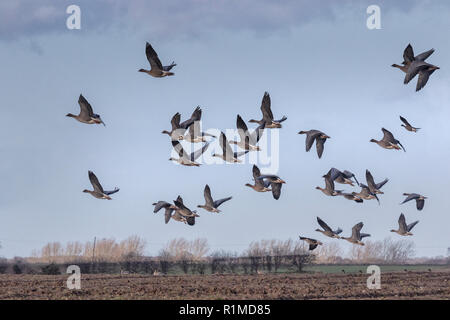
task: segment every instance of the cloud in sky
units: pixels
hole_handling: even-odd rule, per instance
[[[92,1],[88,0],[66,0],[62,1],[46,0],[37,1],[29,0],[2,0],[0,4],[0,40],[12,40],[29,36],[42,35],[67,31],[65,23],[68,16],[65,9],[72,4],[80,6],[82,18],[82,30],[99,31],[111,28],[133,28],[145,33],[151,33],[154,38],[158,38],[182,36],[199,36],[213,29],[221,29],[243,31],[250,31],[260,33],[279,31],[287,31],[291,28],[308,23],[315,19],[334,19],[340,8],[352,8],[363,9],[372,4],[379,4],[383,11],[392,10],[411,10],[420,2],[416,1],[356,1],[349,0],[345,1],[325,0],[318,2],[307,0],[286,0],[282,1],[264,0],[187,0],[157,1],[135,0],[131,1],[105,0]],[[449,5],[446,1],[444,5]]]

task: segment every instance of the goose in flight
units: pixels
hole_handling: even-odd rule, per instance
[[[155,206],[154,211],[152,212],[156,213],[162,209],[163,207],[165,210],[165,223],[167,224],[170,220],[172,217],[172,213],[176,208],[176,206],[165,201],[158,201],[158,202],[151,204]],[[177,220],[175,217],[174,220]]]
[[[331,137],[318,130],[314,130],[305,131],[301,131],[297,133],[300,134],[306,134],[306,138],[305,142],[306,146],[306,152],[309,152],[315,140],[316,142],[316,146],[317,152],[319,159],[320,159],[323,153],[324,147],[324,142]]]
[[[202,111],[199,106],[195,109],[195,110],[191,116],[192,117],[188,120],[184,122],[188,124],[191,122],[189,121],[193,121],[191,125],[189,125],[189,130],[184,137],[184,140],[188,141],[192,143],[205,142],[207,142],[206,137],[212,137],[216,138],[216,136],[208,133],[202,132],[200,126],[200,122],[202,114]]]
[[[237,115],[236,125],[239,133],[240,141],[229,141],[230,143],[238,145],[242,149],[250,151],[261,151],[260,147],[257,144],[263,134],[265,126],[265,121],[260,125],[251,133],[249,131],[247,126],[243,120],[240,115]]]
[[[269,182],[270,184],[273,197],[277,200],[280,198],[282,185],[283,184],[287,183],[286,182],[276,175],[261,175],[255,179],[259,180],[263,183]],[[266,182],[263,181],[266,180]]]
[[[353,181],[350,179],[354,178],[357,184],[359,185],[359,183],[355,175],[351,172],[347,170],[341,171],[335,168],[331,168],[328,172],[327,175],[329,175],[333,181],[334,181],[341,184],[348,184],[352,186],[354,186]]]
[[[261,105],[261,109],[263,116],[264,117],[260,120],[256,120],[252,119],[248,121],[251,123],[257,123],[260,125],[265,124],[265,128],[280,128],[282,127],[281,122],[285,121],[288,117],[284,116],[279,120],[274,120],[273,114],[271,110],[271,101],[270,96],[268,92],[265,92],[262,101]]]
[[[371,193],[376,194],[384,194],[384,192],[380,191],[381,187],[382,187],[390,180],[386,178],[386,179],[379,183],[375,183],[374,180],[374,179],[370,171],[366,169],[366,178],[367,186],[363,184],[359,185],[362,187],[367,187]]]
[[[358,203],[363,203],[363,198],[358,195],[354,192],[350,193],[343,193],[339,194],[341,195],[348,200],[352,200]]]
[[[431,75],[435,70],[440,69],[439,67],[432,65],[422,61],[415,61],[411,62],[405,75],[404,84],[408,84],[418,73],[419,77],[416,86],[416,91],[420,91],[427,83]]]
[[[175,161],[180,164],[186,166],[200,166],[201,164],[196,162],[195,160],[196,160],[208,149],[209,145],[209,143],[205,143],[202,148],[199,149],[189,154],[184,150],[180,142],[176,140],[172,140],[172,145],[176,152],[178,153],[179,157],[178,159],[171,157],[168,159],[171,161]]]
[[[233,152],[233,151],[224,133],[222,132],[221,132],[219,140],[220,146],[222,148],[223,152],[222,154],[217,154],[215,153],[211,156],[220,158],[226,161],[227,162],[234,163],[238,163],[243,162],[238,158],[243,155],[244,155],[249,152],[248,150],[241,152]]]
[[[308,243],[309,245],[309,250],[311,251],[315,249],[318,245],[323,245],[323,243],[315,239],[299,236],[299,239],[304,241]]]
[[[173,76],[174,74],[175,73],[169,71],[176,65],[173,61],[169,66],[163,66],[157,54],[150,44],[147,41],[146,46],[146,52],[147,60],[149,61],[151,69],[150,70],[140,69],[139,68],[139,72],[143,72],[148,74],[151,76],[159,78],[162,77],[169,76]]]
[[[204,191],[205,205],[199,205],[196,207],[201,208],[202,208],[210,212],[219,213],[221,212],[218,208],[221,204],[232,199],[232,196],[214,201],[212,198],[210,188],[208,184],[205,185]]]
[[[181,119],[181,114],[177,112],[172,118],[171,121],[172,130],[170,132],[166,130],[162,130],[162,134],[166,134],[170,136],[173,140],[182,140],[186,137],[183,136],[187,129],[191,127],[195,121],[200,120],[202,111],[200,107],[198,105],[197,107],[192,114],[190,118],[180,123]]]
[[[417,132],[420,128],[413,127],[404,117],[400,116],[400,120],[404,123],[401,126],[405,128],[408,131],[413,132]]]
[[[252,170],[253,174],[253,178],[255,182],[254,186],[248,183],[244,185],[247,186],[253,189],[258,192],[267,192],[272,190],[269,187],[271,184],[269,180],[264,180],[258,179],[261,175],[259,168],[255,165],[253,165],[253,169]]]
[[[404,50],[403,57],[404,61],[402,62],[402,66],[395,64],[391,66],[394,67],[398,68],[405,73],[407,73],[409,65],[414,61],[424,61],[436,50],[432,49],[431,49],[420,54],[416,56],[414,56],[414,52],[412,47],[410,43]]]
[[[406,224],[406,220],[404,215],[402,212],[398,220],[399,227],[398,231],[393,229],[389,231],[394,232],[402,236],[411,236],[414,235],[410,232],[412,229],[419,221],[416,221],[408,225]]]
[[[369,200],[376,199],[378,202],[379,205],[380,203],[378,196],[374,193],[371,192],[367,186],[361,183],[360,185],[361,189],[360,193],[352,192],[353,195],[365,200]]]
[[[107,199],[109,200],[113,199],[109,196],[119,191],[119,188],[116,188],[112,191],[105,191],[99,181],[95,174],[91,171],[88,171],[88,173],[89,179],[93,187],[93,191],[86,189],[82,192],[89,193],[96,198],[101,199]]]
[[[100,116],[100,115],[94,113],[92,107],[82,94],[80,94],[79,98],[78,103],[80,107],[80,113],[77,115],[71,114],[73,113],[69,113],[65,116],[74,118],[80,122],[88,124],[103,124],[105,127],[105,124],[102,120]]]
[[[340,238],[339,234],[342,233],[343,230],[340,228],[336,229],[338,230],[333,231],[321,218],[317,217],[317,221],[319,224],[323,229],[324,230],[318,229],[317,229],[314,231],[320,232],[326,236],[328,237],[340,239]]]
[[[384,135],[382,139],[378,141],[379,140],[371,139],[370,142],[378,143],[377,144],[381,147],[387,149],[394,149],[398,150],[402,149],[406,152],[405,148],[402,145],[399,140],[395,139],[395,138],[392,133],[384,128],[382,128],[382,131]]]
[[[320,188],[322,187],[316,186],[317,191],[318,190],[321,190],[325,195],[332,196],[342,195],[342,190],[335,190],[335,186],[333,181],[329,175],[324,175],[325,183],[325,188]]]
[[[408,196],[407,197],[401,204],[403,204],[407,202],[412,200],[416,200],[416,206],[417,210],[421,211],[424,207],[426,197],[422,195],[415,193],[403,193],[404,196]]]
[[[196,210],[191,210],[185,206],[182,200],[180,202],[180,199],[176,199],[178,200],[174,200],[174,203],[177,208],[175,210],[182,216],[186,218],[191,217],[201,217],[197,214]]]
[[[348,241],[354,244],[358,244],[359,245],[364,246],[364,244],[361,240],[365,237],[369,237],[370,235],[371,234],[360,233],[361,230],[364,225],[363,222],[361,222],[357,224],[352,228],[352,235],[349,237],[342,237],[340,238]]]

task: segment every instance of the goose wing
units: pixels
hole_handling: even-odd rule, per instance
[[[404,64],[410,63],[414,61],[415,60],[414,56],[414,52],[412,47],[411,44],[408,44],[408,45],[405,49],[403,54]]]
[[[357,224],[352,228],[352,238],[358,240],[362,239],[361,238],[360,234],[360,230],[361,230],[364,224],[362,223],[364,222],[361,222]]]
[[[330,177],[326,176],[325,179],[325,187],[331,194],[334,191],[335,187],[334,182]]]
[[[342,172],[339,170],[335,168],[331,168],[328,172],[327,175],[330,176],[331,180],[335,181],[338,177],[342,175]]]
[[[257,179],[257,178],[261,175],[260,170],[256,165],[253,165],[252,174],[253,172],[253,177],[256,181]]]
[[[190,159],[189,155],[186,152],[179,141],[177,140],[172,140],[171,142],[173,147],[178,154],[180,158],[189,159]]]
[[[420,91],[427,83],[431,74],[436,70],[420,70],[418,80],[416,86],[416,91]]]
[[[420,196],[418,194],[414,193],[410,194],[408,194],[407,197],[401,204],[403,204],[414,199],[418,199]]]
[[[186,129],[196,121],[201,121],[202,111],[199,105],[196,108],[191,115],[191,117],[187,120],[183,121],[185,122],[180,123],[180,127]]]
[[[317,221],[322,228],[326,231],[334,232],[332,230],[321,218],[317,217]]]
[[[416,221],[408,225],[407,226],[407,230],[408,232],[412,230],[413,228],[419,221]]]
[[[400,120],[407,126],[412,126],[410,124],[404,117],[400,116]]]
[[[228,197],[214,201],[213,206],[214,208],[218,208],[221,204],[232,199],[231,195],[230,197]]]
[[[171,206],[171,204],[165,201],[159,201],[155,203],[152,204],[156,207],[154,207],[154,211],[152,212],[156,213],[163,208],[167,208]]]
[[[118,188],[113,189],[115,190],[109,191],[104,191],[104,194],[109,195],[116,193],[121,189]]]
[[[233,156],[233,151],[227,140],[227,139],[224,133],[222,132],[221,132],[219,140],[220,145],[223,151],[224,158],[229,159],[231,159]]]
[[[423,61],[427,59],[430,55],[434,53],[435,50],[434,49],[430,49],[430,50],[424,52],[416,56],[415,59],[417,61]]]
[[[238,130],[238,133],[242,142],[244,142],[248,143],[248,128],[246,124],[243,120],[239,114],[238,113],[236,121],[236,125]]]
[[[270,183],[272,191],[272,196],[273,194],[274,199],[278,200],[280,198],[282,185],[281,183],[274,183],[272,182]]]
[[[161,62],[157,54],[151,45],[147,42],[146,45],[146,55],[152,69],[163,70],[163,67]]]
[[[406,73],[404,81],[404,84],[408,84],[421,70],[426,69],[431,65],[425,62],[419,61],[413,61],[409,66],[409,67]]]
[[[208,148],[209,147],[209,143],[207,141],[203,146],[203,147],[199,149],[192,153],[191,152],[190,159],[192,161],[194,161],[200,157]]]
[[[180,113],[177,112],[172,118],[171,121],[172,131],[176,131],[175,130],[180,128],[180,121],[181,117]]]
[[[249,144],[255,146],[262,136],[264,131],[265,126],[265,122],[264,122],[254,130],[249,136]]]
[[[306,150],[307,152],[311,149],[312,145],[317,137],[317,136],[321,134],[321,132],[317,130],[311,130],[306,132],[306,141],[305,139]]]
[[[382,128],[382,131],[384,135],[382,140],[383,140],[387,142],[396,143],[396,140],[393,135],[390,131],[384,128]]]
[[[93,110],[89,102],[85,99],[83,95],[80,94],[79,98],[78,103],[80,107],[80,117],[85,118],[89,118],[93,116],[94,114]]]
[[[96,176],[92,171],[88,171],[88,173],[89,179],[94,189],[94,191],[99,193],[103,194],[104,192],[103,188],[99,182],[98,178]]]
[[[207,183],[204,189],[204,196],[206,205],[209,206],[213,207],[214,206],[214,202],[212,198],[210,188],[208,184]]]
[[[263,120],[265,120],[267,122],[272,122],[273,120],[273,115],[271,109],[271,101],[270,96],[268,92],[265,92],[263,97],[261,105],[261,109],[263,116]]]
[[[165,210],[165,224],[166,224],[170,221],[172,214],[172,213],[174,209],[172,209],[168,207],[166,207]]]
[[[382,188],[380,187],[382,187],[390,180],[386,178],[386,179],[382,181],[379,183],[375,184],[375,186],[378,190]]]
[[[375,184],[374,179],[372,175],[369,170],[366,170],[366,179],[370,192],[373,192],[377,189]]]
[[[324,150],[324,144],[326,141],[326,139],[323,139],[318,137],[317,139],[316,137],[316,146],[317,152],[319,159],[321,158]]]
[[[406,233],[408,231],[408,227],[407,226],[405,217],[403,213],[402,213],[399,218],[398,221],[399,227],[399,231],[402,233]]]
[[[419,209],[419,211],[423,209],[424,207],[425,200],[422,200],[416,199],[416,207],[418,211]]]

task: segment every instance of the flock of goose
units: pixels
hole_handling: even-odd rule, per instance
[[[181,123],[181,114],[177,112],[171,119],[171,131],[164,130],[161,134],[167,134],[170,138],[172,146],[179,158],[172,158],[168,159],[185,166],[201,166],[197,159],[206,152],[210,144],[209,139],[218,138],[222,154],[211,154],[233,164],[241,162],[240,157],[251,151],[260,151],[258,143],[265,129],[282,128],[282,122],[287,120],[287,116],[275,121],[271,108],[271,101],[269,93],[265,91],[261,104],[262,120],[250,119],[248,123],[255,123],[259,125],[251,132],[242,118],[238,113],[236,120],[236,125],[239,136],[239,141],[230,141],[222,131],[219,137],[208,133],[202,132],[200,126],[202,111],[198,105],[189,118]],[[380,189],[387,183],[388,179],[376,183],[370,171],[366,170],[365,176],[367,184],[359,183],[352,171],[332,168],[323,176],[325,183],[325,188],[315,187],[329,197],[341,196],[346,199],[361,203],[365,200],[375,199],[380,203],[378,196],[383,193]],[[409,83],[415,76],[419,74],[416,91],[420,90],[425,86],[433,72],[440,68],[424,61],[433,53],[434,49],[427,51],[415,56],[411,44],[404,49],[402,65],[392,64],[406,74],[404,84]],[[188,208],[184,203],[182,197],[178,196],[172,203],[162,201],[154,202],[154,214],[164,208],[166,225],[171,219],[193,226],[198,215],[196,211]],[[252,173],[254,184],[244,184],[258,192],[271,192],[274,199],[280,199],[282,185],[287,183],[278,176],[273,174],[262,174],[257,166],[253,165]],[[315,230],[326,236],[337,239],[344,239],[354,244],[363,245],[362,239],[371,235],[360,232],[364,225],[361,221],[353,226],[351,236],[345,237],[339,236],[343,229],[332,230],[321,218],[317,217],[317,222],[323,228]],[[139,71],[157,78],[175,75],[170,70],[177,65],[173,62],[167,66],[163,66],[156,52],[150,44],[146,43],[146,55],[150,65],[150,70],[140,69]],[[92,106],[81,94],[78,101],[80,108],[80,113],[76,115],[70,113],[66,115],[86,124],[105,124],[99,115],[94,113]],[[307,131],[299,131],[298,134],[305,135],[306,152],[310,151],[311,147],[315,142],[318,158],[322,158],[325,141],[331,137],[320,130],[312,129]],[[82,190],[96,198],[111,200],[111,195],[119,191],[118,187],[111,191],[105,191],[94,173],[89,170],[88,175],[94,191]],[[206,185],[204,189],[205,204],[196,206],[209,212],[220,213],[219,206],[232,199],[232,196],[217,200],[213,200],[210,187]],[[383,136],[381,140],[371,139],[370,141],[385,149],[406,150],[390,131],[382,127]],[[412,235],[411,230],[419,221],[407,224],[403,212],[398,219],[399,229],[391,231],[403,236]],[[415,199],[417,209],[422,210],[427,197],[416,193],[404,193],[405,199],[401,204]],[[192,143],[204,143],[202,147],[191,153],[187,153],[179,141],[186,141]],[[347,192],[335,189],[335,183],[360,187],[360,192]],[[308,242],[310,251],[314,249],[323,243],[319,240],[300,236],[300,239]],[[404,117],[400,116],[401,124],[407,131],[416,132],[420,129],[412,126]],[[231,144],[237,145],[243,151],[233,151]]]

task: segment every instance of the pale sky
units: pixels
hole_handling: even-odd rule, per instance
[[[88,241],[95,237],[123,239],[135,233],[148,241],[148,254],[156,254],[166,242],[176,237],[208,239],[212,250],[223,249],[241,252],[252,240],[296,238],[300,235],[333,242],[315,231],[317,215],[334,227],[341,227],[348,237],[354,224],[364,221],[363,232],[372,234],[371,240],[401,237],[388,231],[397,227],[398,216],[403,212],[408,222],[421,220],[412,232],[418,256],[444,255],[450,245],[448,203],[445,193],[449,186],[450,173],[448,167],[450,134],[447,128],[450,117],[449,62],[450,45],[445,37],[450,29],[450,4],[446,1],[389,1],[322,1],[174,1],[170,2],[105,0],[101,1],[19,1],[7,0],[0,3],[0,49],[2,98],[0,124],[0,257],[26,256],[50,241]],[[278,201],[269,193],[258,193],[243,185],[252,182],[252,164],[232,165],[204,165],[199,168],[183,167],[169,162],[171,146],[169,138],[160,131],[170,128],[170,119],[178,110],[185,120],[199,104],[203,110],[203,127],[224,130],[235,128],[237,113],[247,120],[261,117],[260,104],[264,91],[270,92],[275,118],[288,117],[279,133],[280,147],[278,174],[287,182]],[[328,197],[314,188],[324,185],[322,176],[332,167],[353,171],[362,183],[368,168],[378,182],[389,177],[379,206],[375,200],[358,204],[339,197]],[[222,205],[220,216],[199,209],[200,217],[193,228],[173,221],[165,226],[163,213],[154,214],[152,203],[160,200],[171,201],[180,194],[191,209],[203,203],[203,188],[207,182],[215,199],[233,195],[232,200]],[[390,65],[402,62],[402,52],[409,42],[417,54],[433,47],[436,51],[427,61],[440,67],[422,91],[415,92],[415,80],[405,87],[403,73]],[[136,71],[149,66],[145,55],[145,41],[152,43],[164,65],[176,60],[175,77],[157,79]],[[64,116],[79,111],[77,100],[81,92],[108,126],[86,125]],[[296,132],[317,128],[330,135],[322,159],[318,159],[314,148],[307,154],[304,148],[305,138]],[[105,189],[121,188],[111,201],[95,199],[81,190],[90,188],[87,171],[94,171]],[[387,128],[402,142],[407,152],[382,149],[368,140],[382,138],[381,126]],[[66,6],[77,3],[81,9],[81,30],[67,30],[66,25]],[[381,8],[381,30],[369,30],[366,26],[366,7],[377,3]],[[413,202],[401,205],[403,192],[416,192],[429,197],[422,212],[417,211]],[[399,115],[406,117],[414,126],[422,128],[418,133],[407,132],[400,125]],[[360,191],[355,187],[337,185],[337,190]]]

